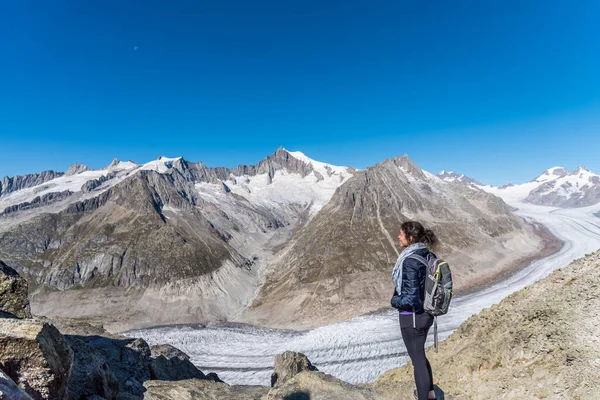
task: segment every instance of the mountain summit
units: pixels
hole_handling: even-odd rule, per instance
[[[458,174],[452,171],[448,171],[442,170],[436,176],[445,181],[445,182],[456,183],[460,183],[470,185],[470,184],[477,185],[482,185],[478,181],[467,176],[463,174]]]
[[[547,171],[535,180],[543,183],[531,191],[524,201],[535,204],[556,206],[563,207],[580,207],[592,205],[600,202],[600,176],[583,167],[580,167],[570,174],[566,169],[558,167]],[[544,180],[539,179],[543,177],[548,179]]]

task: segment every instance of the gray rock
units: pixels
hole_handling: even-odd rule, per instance
[[[46,399],[67,400],[67,386],[73,361],[73,353],[62,335],[53,325],[30,320],[8,319],[0,319],[0,368],[35,400]]]
[[[166,344],[151,347],[151,352],[152,358],[150,364],[151,379],[160,380],[176,381],[196,378],[199,379],[204,379],[205,375],[189,360],[189,356],[173,346]]]
[[[0,213],[0,215],[5,215],[13,213],[20,211],[30,210],[36,208],[47,206],[65,199],[73,195],[73,192],[68,190],[60,192],[53,192],[38,196],[29,202],[18,203],[5,208],[3,212]]]
[[[326,374],[319,372],[303,371],[286,381],[283,385],[272,388],[264,400],[283,400],[288,399],[307,400],[311,399],[318,400],[382,400],[387,399],[373,390],[352,385]]]
[[[92,392],[96,394],[111,394],[124,392],[139,398],[143,397],[144,390],[143,383],[151,378],[150,371],[150,349],[147,343],[142,339],[120,339],[101,336],[95,336],[67,335],[69,341],[75,348],[79,355],[76,361],[90,360],[91,366],[79,365],[75,366],[76,374],[75,380],[70,383],[70,389],[73,393]],[[84,372],[90,372],[89,380],[85,380]]]
[[[106,175],[104,175],[99,178],[87,181],[86,183],[82,185],[81,190],[83,193],[87,193],[92,191],[99,187],[104,183],[116,177],[118,175],[114,172],[111,172]]]
[[[206,379],[211,380],[215,382],[224,383],[224,381],[219,378],[218,374],[214,373],[216,372],[211,372],[207,374],[206,375]]]
[[[102,352],[87,344],[81,340],[75,337],[67,335],[66,339],[74,354],[74,361],[70,379],[68,385],[69,399],[75,399],[88,398],[95,395],[103,398],[112,399],[119,391],[119,382],[110,369],[106,357]]]
[[[26,280],[20,277],[17,271],[0,261],[0,310],[6,313],[9,313],[19,318],[32,318],[28,296],[28,285]]]
[[[318,371],[318,369],[312,365],[308,358],[304,354],[290,351],[287,351],[276,356],[274,366],[274,372],[271,378],[271,386],[280,386],[299,373],[303,371]]]
[[[13,400],[33,400],[30,396],[15,384],[10,377],[0,370],[0,399]]]
[[[155,380],[146,382],[144,385],[147,390],[143,399],[147,400],[197,399],[208,400],[262,400],[269,390],[269,387],[255,386],[230,386],[224,383],[215,382],[208,380],[191,379],[180,381],[161,381]]]
[[[89,168],[85,165],[74,163],[68,169],[65,174],[65,176],[69,176],[81,173],[89,170]]]
[[[114,158],[110,164],[106,167],[106,169],[110,169],[110,168],[114,167],[120,163],[120,160],[118,158]]]
[[[0,196],[23,189],[39,185],[63,175],[63,173],[50,170],[48,171],[44,171],[38,174],[30,174],[22,176],[15,176],[11,178],[6,175],[0,182]]]

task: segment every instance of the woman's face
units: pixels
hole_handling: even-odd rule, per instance
[[[398,238],[400,240],[400,244],[402,247],[406,247],[410,245],[409,240],[406,236],[404,232],[401,230],[399,235]]]

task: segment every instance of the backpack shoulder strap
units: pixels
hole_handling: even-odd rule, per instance
[[[409,256],[406,258],[411,258],[417,260],[426,266],[428,266],[429,265],[427,259],[421,256],[416,254],[413,254]]]

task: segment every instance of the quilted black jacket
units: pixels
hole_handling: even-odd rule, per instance
[[[412,258],[408,258],[403,261],[402,276],[401,293],[397,293],[395,288],[394,294],[391,300],[391,306],[401,311],[408,311],[418,313],[424,312],[423,306],[425,295],[426,266],[421,262]],[[431,251],[427,249],[421,249],[415,253],[425,258]]]

